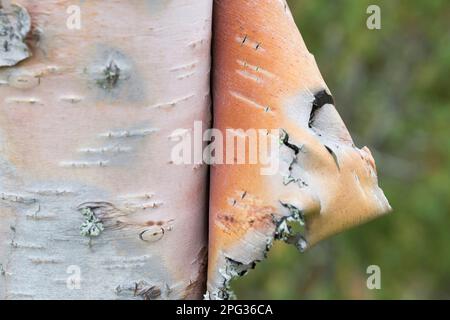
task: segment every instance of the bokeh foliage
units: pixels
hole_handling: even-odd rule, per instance
[[[314,55],[325,79],[336,100],[337,107],[358,146],[368,145],[377,161],[380,183],[394,210],[392,214],[332,238],[303,254],[299,254],[295,248],[279,243],[269,252],[269,259],[261,263],[245,277],[232,284],[239,298],[292,299],[382,299],[450,298],[450,1],[444,0],[368,0],[290,0],[289,4],[308,48]],[[377,264],[381,268],[382,290],[369,290],[366,286],[366,267]],[[381,7],[382,30],[370,30],[366,28],[367,7],[373,3]]]

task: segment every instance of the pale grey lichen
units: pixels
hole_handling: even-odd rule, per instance
[[[302,210],[292,204],[279,201],[284,212],[283,214],[272,214],[274,230],[266,235],[258,234],[265,240],[265,244],[258,242],[265,247],[259,246],[262,249],[255,255],[247,256],[243,257],[241,251],[224,255],[219,272],[219,277],[216,285],[209,289],[204,296],[204,300],[227,300],[234,299],[235,295],[231,288],[231,284],[234,279],[244,276],[249,270],[254,269],[259,262],[266,258],[275,241],[279,240],[293,245],[302,253],[309,245],[301,233],[296,230],[295,226],[304,227],[305,223],[305,218]],[[248,241],[244,243],[255,243],[252,241]]]
[[[0,6],[0,67],[5,67],[13,66],[31,56],[31,52],[24,41],[31,28],[31,19],[26,9],[18,5],[13,4],[8,6]]]
[[[93,211],[89,208],[83,208],[80,210],[85,219],[83,223],[80,228],[80,233],[82,236],[91,237],[98,237],[104,229],[104,227],[102,221],[96,217]]]
[[[223,286],[213,293],[207,292],[204,296],[205,301],[211,299],[227,300],[231,300],[236,299],[236,296],[232,290],[230,286],[232,280],[236,278],[241,277],[247,274],[250,269],[254,269],[258,261],[253,261],[252,263],[246,264],[235,260],[225,256],[225,261],[226,261],[224,269],[221,269],[220,272],[223,278]]]
[[[295,245],[298,250],[302,252],[307,248],[308,244],[306,240],[301,233],[297,233],[293,231],[292,224],[297,224],[302,227],[305,225],[305,221],[303,213],[300,209],[291,204],[280,202],[283,207],[289,211],[289,215],[274,220],[276,227],[274,238],[277,240],[281,240],[287,243]]]

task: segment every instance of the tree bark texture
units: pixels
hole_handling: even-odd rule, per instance
[[[0,299],[172,298],[201,298],[204,291],[207,244],[207,166],[181,165],[171,163],[170,152],[174,142],[169,138],[175,127],[190,130],[195,121],[203,121],[205,128],[210,126],[210,49],[212,0],[80,1],[81,26],[79,30],[69,28],[67,10],[74,1],[58,0],[39,1],[21,0],[1,9],[5,16],[9,15],[10,25],[26,24],[26,17],[13,21],[10,11],[25,8],[31,18],[30,29],[25,41],[30,51],[30,57],[13,65],[0,66]],[[68,282],[81,272],[80,290]],[[21,37],[14,37],[14,50],[20,50]],[[17,54],[8,56],[11,65]]]

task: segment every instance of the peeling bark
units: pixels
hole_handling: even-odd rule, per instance
[[[261,165],[214,165],[211,173],[208,289],[206,299],[227,299],[233,296],[228,287],[231,280],[244,274],[264,259],[274,240],[281,240],[294,245],[302,251],[325,238],[388,212],[390,207],[382,191],[378,186],[374,161],[368,149],[355,147],[350,135],[335,108],[332,96],[321,76],[313,56],[307,50],[285,1],[281,0],[216,0],[214,11],[214,72],[213,76],[214,124],[218,129],[233,128],[263,128],[280,130],[280,167],[277,174],[270,176],[261,175]],[[300,225],[302,231],[298,234],[293,232],[292,224]],[[237,197],[244,189],[245,197]]]

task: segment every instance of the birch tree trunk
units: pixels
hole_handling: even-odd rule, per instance
[[[210,182],[207,168],[197,156],[202,155],[202,131],[198,131],[198,122],[205,129],[211,127],[210,103],[211,29],[213,0],[97,0],[76,2],[65,0],[18,0],[0,1],[0,299],[200,299],[226,299],[232,296],[229,286],[231,280],[244,274],[264,258],[275,240],[281,240],[296,246],[302,251],[327,237],[387,213],[391,208],[378,184],[375,164],[368,148],[357,149],[336,109],[333,98],[320,73],[313,56],[309,53],[284,0],[214,0],[214,124],[222,133],[228,129],[259,130],[276,141],[277,167],[273,175],[260,174],[263,163],[213,166]],[[174,163],[174,147],[186,138],[193,143],[194,158],[187,164]],[[295,231],[296,224],[303,228],[300,234]],[[227,158],[234,158],[234,148]],[[245,155],[251,147],[245,144]],[[207,227],[209,213],[209,244]]]
[[[172,145],[171,132],[177,128],[191,129],[196,120],[210,127],[210,51],[212,0],[184,0],[82,1],[76,2],[65,0],[18,0],[11,4],[3,2],[1,16],[3,29],[0,65],[0,299],[116,299],[201,298],[205,290],[207,231],[207,167],[195,165],[173,165],[170,158]]]

